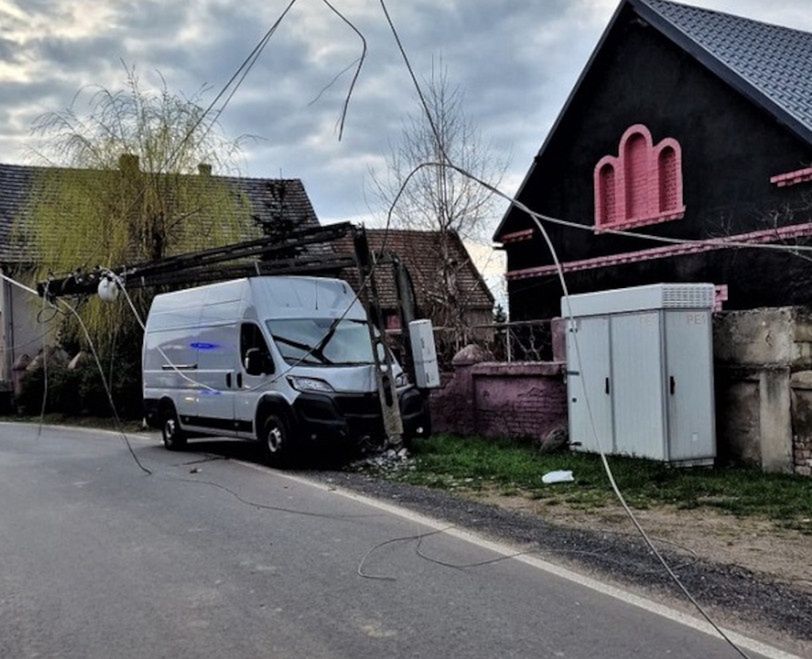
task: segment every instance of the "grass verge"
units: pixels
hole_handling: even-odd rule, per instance
[[[112,430],[120,430],[114,418],[90,416],[72,416],[59,413],[46,413],[42,420],[45,425],[63,425]],[[0,415],[0,422],[35,423],[40,423],[40,415]],[[122,420],[120,429],[130,433],[143,431],[141,420]]]
[[[600,507],[616,501],[598,455],[574,453],[541,454],[531,447],[514,442],[441,435],[414,442],[414,464],[406,469],[381,473],[388,478],[408,483],[460,491],[493,490],[504,495],[520,495],[542,500],[551,505],[563,502],[575,507],[588,508]],[[647,460],[610,456],[609,461],[619,487],[632,507],[643,509],[659,505],[669,505],[681,509],[712,508],[739,516],[761,516],[782,525],[812,534],[812,479],[792,475],[766,474],[756,468],[740,467],[682,469]],[[540,479],[546,472],[559,469],[572,470],[575,482],[545,486]]]

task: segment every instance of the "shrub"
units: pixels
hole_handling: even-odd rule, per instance
[[[49,364],[47,369],[48,383],[48,394],[46,402],[46,412],[62,413],[69,416],[86,415],[105,417],[113,415],[95,360],[84,360],[76,369],[70,369],[60,364]],[[119,415],[122,419],[136,419],[142,417],[142,401],[140,361],[124,356],[116,360],[112,373],[111,393]],[[15,401],[21,413],[33,415],[39,414],[42,406],[45,373],[41,366],[25,372],[21,382],[21,390]]]

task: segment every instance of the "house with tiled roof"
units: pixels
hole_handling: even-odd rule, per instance
[[[430,231],[403,229],[366,229],[371,251],[378,253],[382,251],[396,255],[407,268],[413,284],[418,315],[432,320],[435,327],[440,329],[449,325],[447,310],[453,309],[456,318],[472,329],[493,323],[494,297],[471,258],[463,242],[455,232],[447,232],[444,240],[439,231]],[[389,329],[400,329],[399,303],[392,270],[384,267],[376,270],[376,282],[385,323]],[[352,254],[352,244],[348,238],[336,242],[335,247],[341,253]],[[356,289],[359,283],[357,271],[351,270],[341,273]]]
[[[812,304],[812,264],[809,255],[788,250],[754,249],[747,245],[812,245],[812,33],[664,0],[622,0],[542,145],[515,196],[534,211],[572,224],[545,223],[572,294],[660,282],[711,282],[717,286],[717,303],[727,310]],[[512,321],[559,316],[561,290],[555,262],[535,223],[518,207],[509,207],[493,238],[506,249],[509,304]]]
[[[289,227],[318,226],[319,222],[300,179],[271,179],[213,175],[210,166],[202,164],[193,176],[195,184],[204,191],[208,187],[219,190],[228,189],[246,212],[247,219],[241,224],[243,240],[260,237],[265,229],[283,222]],[[35,196],[44,192],[39,183],[44,176],[114,176],[116,171],[77,170],[9,164],[0,164],[0,268],[7,272],[19,272],[38,265],[35,243],[25,238],[20,230],[34,207]],[[34,357],[41,348],[43,328],[37,321],[38,302],[27,293],[5,282],[0,282],[0,388],[11,380],[13,363],[24,353]],[[221,217],[210,217],[203,211],[200,220],[202,230],[197,234],[198,244],[192,246],[202,249],[209,247],[204,229],[207,223],[221,221]],[[123,155],[119,168],[129,166],[139,167],[136,156]],[[71,217],[57,217],[58,221],[71,222]]]

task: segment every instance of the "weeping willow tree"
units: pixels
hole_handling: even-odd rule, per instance
[[[16,238],[26,242],[37,264],[33,278],[43,282],[50,274],[62,275],[98,267],[110,268],[234,242],[258,232],[252,222],[248,200],[224,179],[210,175],[212,170],[234,175],[243,139],[227,140],[218,125],[210,123],[200,102],[205,90],[190,98],[171,92],[162,78],[158,88],[143,87],[133,69],[129,69],[122,90],[95,88],[76,97],[84,100],[80,110],[77,99],[70,108],[45,114],[36,120],[32,129],[40,146],[34,154],[43,167],[33,182],[29,202],[16,223]],[[74,300],[104,363],[104,371],[120,407],[126,415],[137,416],[140,398],[140,356],[141,332],[124,298],[107,305],[95,296]],[[58,341],[72,353],[87,346],[83,333],[69,314],[59,318]],[[93,400],[107,400],[99,388],[101,383],[93,363],[80,395],[85,410]],[[132,296],[142,315],[146,314],[153,291],[134,291]]]
[[[112,268],[128,263],[159,259],[170,255],[236,242],[251,231],[250,209],[247,200],[220,178],[211,176],[211,170],[234,174],[243,138],[227,140],[218,126],[210,123],[200,102],[202,92],[190,98],[170,92],[163,78],[155,90],[143,87],[133,69],[128,69],[125,87],[117,92],[100,87],[84,95],[87,101],[81,113],[76,102],[67,109],[45,114],[36,120],[32,129],[42,146],[37,152],[38,160],[47,165],[34,183],[28,210],[17,224],[40,262],[36,276],[41,282],[51,273],[63,274],[99,266]],[[125,303],[109,306],[92,297],[81,303],[81,313],[95,339],[102,341],[121,327],[131,327],[131,313]],[[137,296],[138,305],[144,310],[148,301],[146,292]]]

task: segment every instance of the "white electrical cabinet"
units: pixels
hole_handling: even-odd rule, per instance
[[[567,374],[570,441],[575,450],[642,457],[685,465],[712,464],[716,454],[713,383],[712,320],[715,292],[713,284],[658,284],[572,296],[561,300],[562,316],[567,318]]]
[[[415,371],[416,385],[420,390],[440,387],[440,377],[433,330],[431,320],[422,319],[409,322],[409,332]]]

